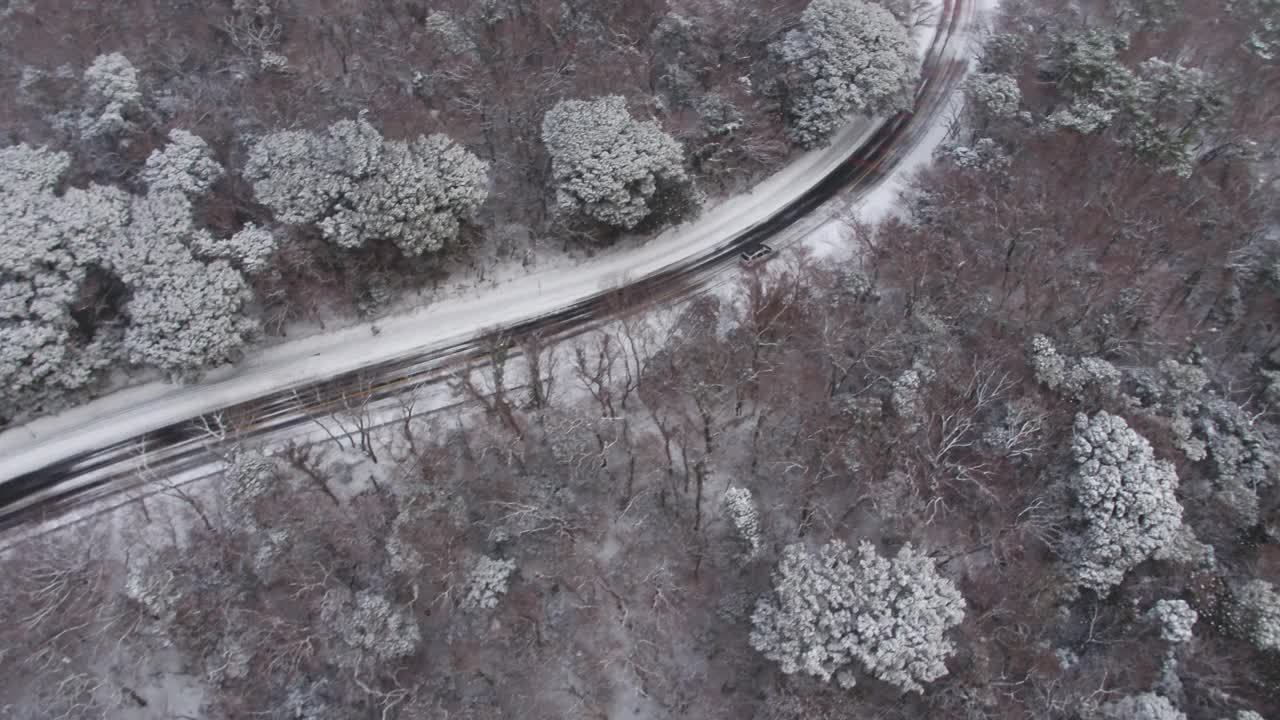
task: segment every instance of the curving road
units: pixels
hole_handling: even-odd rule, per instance
[[[860,198],[881,184],[935,125],[968,68],[965,38],[975,20],[974,0],[944,0],[937,28],[926,55],[913,109],[899,114],[854,137],[850,149],[833,146],[825,174],[780,207],[732,233],[711,248],[655,270],[617,289],[598,290],[553,309],[497,327],[469,328],[445,340],[317,381],[281,382],[253,399],[202,406],[180,418],[181,406],[162,397],[120,412],[159,417],[157,422],[136,421],[131,424],[111,417],[80,425],[50,436],[26,441],[10,429],[0,450],[9,456],[0,462],[0,532],[34,520],[50,519],[76,509],[113,498],[121,500],[144,483],[137,475],[137,453],[145,447],[150,475],[190,480],[211,472],[206,424],[230,418],[240,440],[280,438],[339,406],[387,401],[406,387],[420,388],[447,380],[448,368],[482,359],[495,343],[539,332],[543,338],[565,338],[582,333],[622,310],[652,303],[665,303],[705,290],[734,268],[741,248],[776,238],[837,196]]]

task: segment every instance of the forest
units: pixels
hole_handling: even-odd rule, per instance
[[[1280,104],[1280,8],[1274,0],[1006,0],[990,15],[947,138],[903,192],[898,213],[872,225],[845,209],[846,254],[818,257],[798,247],[741,274],[731,289],[656,308],[621,296],[613,320],[577,337],[509,336],[449,377],[450,408],[423,414],[424,388],[405,388],[397,421],[376,424],[358,403],[314,419],[325,440],[258,447],[229,415],[205,428],[221,473],[200,488],[153,477],[147,497],[59,532],[28,535],[0,558],[0,714],[23,718],[590,718],[1252,720],[1280,717],[1280,244],[1276,142]],[[342,93],[293,75],[236,84],[237,104],[217,84],[184,85],[211,108],[187,124],[231,167],[236,124],[300,125],[249,149],[226,197],[194,211],[204,224],[245,213],[281,243],[270,257],[347,257],[370,237],[365,270],[435,233],[487,234],[516,222],[534,234],[609,243],[602,226],[642,228],[657,197],[680,213],[715,181],[744,182],[829,133],[835,29],[874,16],[905,29],[922,9],[839,0],[763,6],[726,0],[583,4],[491,0],[433,16],[411,1],[367,8],[325,2],[330,14],[233,15],[250,59],[309,51],[353,69]],[[403,183],[461,177],[448,196],[484,219],[414,218],[429,230],[398,235],[357,201],[389,178],[272,163],[316,156],[334,146],[367,164],[430,155],[435,171]],[[456,39],[482,59],[464,69],[423,61],[422,100],[398,94],[399,34],[482,21],[505,18]],[[568,167],[597,132],[633,137],[651,179],[593,199]],[[673,123],[680,72],[731,101],[745,124],[725,145]],[[53,171],[94,179],[141,146],[56,161],[27,145],[24,178],[33,194],[53,193]],[[162,223],[168,210],[145,207],[158,184],[187,194],[201,174],[164,171],[190,143],[177,134],[153,164],[127,223]],[[585,52],[665,104],[664,122],[628,120],[624,90],[561,63]],[[337,205],[288,190],[289,180],[316,171],[339,185]],[[460,116],[476,136],[398,140],[400,128],[442,130]],[[534,109],[559,82],[601,97]],[[731,95],[743,73],[778,95]],[[485,199],[467,180],[487,162],[493,185]],[[678,44],[682,22],[698,26],[709,43]],[[56,16],[10,11],[21,22],[56,28]],[[307,293],[344,282],[320,268]],[[889,49],[871,54],[889,70],[906,62]],[[867,107],[894,108],[896,90],[885,89]],[[332,120],[343,101],[370,112]],[[188,12],[194,25],[206,6],[155,4]],[[145,22],[144,3],[118,3]],[[548,197],[515,190],[546,182]],[[740,170],[711,173],[711,157]],[[645,62],[617,59],[634,47]]]
[[[187,381],[285,338],[430,304],[445,286],[475,284],[506,270],[574,261],[694,218],[705,202],[741,193],[804,148],[820,147],[853,114],[887,114],[907,106],[920,67],[909,27],[928,22],[933,7],[919,0],[897,0],[889,5],[781,0],[741,8],[715,0],[690,0],[670,9],[666,2],[511,0],[361,3],[296,0],[112,0],[90,3],[13,0],[0,13],[0,81],[14,97],[0,109],[0,183],[7,189],[0,207],[0,346],[0,423],[23,422],[122,387],[158,378]]]

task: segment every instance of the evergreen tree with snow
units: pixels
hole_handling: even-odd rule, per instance
[[[799,28],[790,32],[773,48],[783,65],[791,139],[802,147],[811,148],[823,146],[852,115],[886,115],[911,108],[911,93],[919,74],[913,43],[905,27],[884,6],[855,0],[813,0],[801,16]]]
[[[905,691],[923,692],[923,684],[948,674],[944,661],[955,649],[945,632],[963,621],[965,602],[952,582],[939,575],[932,559],[907,544],[891,559],[882,558],[871,544],[863,541],[855,551],[835,540],[813,553],[798,543],[787,547],[774,573],[772,592],[759,601],[752,618],[751,646],[779,664],[784,673],[804,672],[829,682],[833,677],[841,687],[853,687],[857,668]]]
[[[590,100],[564,100],[547,112],[543,120],[542,139],[551,157],[558,210],[565,215],[581,214],[612,227],[627,230],[633,229],[658,209],[671,218],[683,217],[701,202],[684,168],[684,156],[682,147],[655,122],[637,120],[628,112],[625,99],[619,96],[608,96]],[[675,204],[674,208],[660,207],[664,202]]]
[[[1157,460],[1148,441],[1130,428],[1123,418],[1100,411],[1092,416],[1077,414],[1072,449],[1075,469],[1069,481],[1077,503],[1076,515],[1082,529],[1069,542],[1066,551],[1077,583],[1103,594],[1121,581],[1129,570],[1151,557],[1173,540],[1182,524],[1182,508],[1176,496],[1177,476],[1171,463]]]

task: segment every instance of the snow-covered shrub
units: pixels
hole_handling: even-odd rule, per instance
[[[1156,460],[1150,444],[1130,428],[1123,418],[1102,411],[1090,417],[1082,413],[1076,417],[1072,451],[1076,468],[1069,481],[1078,504],[1077,511],[1083,531],[1071,541],[1067,553],[1078,583],[1102,594],[1118,583],[1129,570],[1149,558],[1173,539],[1181,525],[1182,509],[1175,494],[1177,479],[1172,463]]]
[[[343,643],[375,662],[382,663],[410,656],[416,651],[422,640],[420,630],[412,613],[405,609],[395,607],[384,597],[367,590],[354,595],[344,589],[327,592],[321,604],[321,617]]]
[[[855,554],[841,541],[832,541],[813,554],[800,544],[788,546],[774,573],[772,591],[759,601],[752,618],[751,646],[779,664],[784,673],[804,672],[847,688],[855,684],[854,670],[859,667],[873,676],[907,691],[923,692],[922,684],[946,675],[945,659],[955,650],[945,633],[964,619],[964,601],[952,582],[939,575],[931,559],[906,544],[892,560],[881,557],[870,543],[862,542]]]
[[[223,169],[213,158],[210,148],[202,138],[183,130],[175,129],[169,133],[170,143],[161,150],[154,150],[147,160],[141,178],[151,193],[170,191],[179,191],[190,197],[202,195],[223,175]]]
[[[730,520],[739,536],[748,548],[748,558],[754,558],[760,552],[761,532],[758,512],[750,490],[738,487],[730,487],[726,492],[724,498],[725,507],[729,515]]]
[[[1158,601],[1149,613],[1160,624],[1162,640],[1172,643],[1183,643],[1189,641],[1193,634],[1193,627],[1198,618],[1198,613],[1185,601],[1178,599]]]
[[[1243,629],[1249,639],[1259,648],[1265,650],[1280,650],[1280,592],[1270,583],[1261,579],[1254,579],[1243,586],[1236,594],[1236,600],[1242,616]]]
[[[1004,119],[1016,116],[1020,110],[1021,94],[1016,78],[1005,73],[975,73],[966,79],[964,86],[965,97],[972,107],[984,117]]]
[[[1242,709],[1237,711],[1233,718],[1225,719],[1223,720],[1264,720],[1263,716],[1255,711],[1246,709]]]
[[[515,571],[515,561],[494,559],[486,556],[481,556],[467,575],[466,584],[461,602],[463,608],[469,610],[490,609],[496,607],[502,595],[506,593],[510,575]]]
[[[391,240],[408,256],[437,250],[457,236],[462,222],[470,218],[487,197],[488,165],[443,135],[420,136],[410,142],[386,141],[372,125],[362,119],[336,122],[323,134],[304,131],[284,131],[268,134],[252,146],[245,170],[258,199],[273,210],[278,220],[290,224],[319,224],[326,238],[343,248],[360,248],[372,240]]]
[[[788,93],[789,135],[794,142],[806,148],[822,146],[854,114],[888,114],[910,108],[911,90],[918,76],[914,46],[904,26],[883,6],[855,0],[813,0],[802,14],[799,28],[789,33],[773,48],[784,68],[784,80]]]
[[[622,229],[632,229],[657,209],[663,189],[694,197],[685,167],[682,147],[654,121],[638,121],[629,114],[624,97],[614,95],[588,100],[564,100],[545,114],[542,126],[542,139],[551,157],[558,209],[565,214],[581,213],[600,222]]]
[[[113,134],[127,129],[130,125],[128,117],[140,110],[142,97],[136,69],[122,53],[111,53],[98,56],[83,74],[85,105],[80,124],[82,132],[87,138]]]
[[[1098,717],[1102,720],[1186,720],[1186,715],[1173,706],[1168,699],[1160,695],[1148,693],[1125,697],[1105,704],[1100,707]]]

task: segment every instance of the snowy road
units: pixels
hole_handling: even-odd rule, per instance
[[[0,527],[10,526],[33,512],[47,513],[112,492],[136,476],[135,461],[139,448],[147,448],[149,469],[166,477],[207,461],[203,423],[215,415],[233,419],[244,437],[277,437],[355,398],[386,398],[404,386],[443,381],[445,368],[480,357],[495,338],[538,332],[545,336],[579,334],[627,304],[665,302],[703,289],[736,267],[735,256],[746,244],[790,238],[817,209],[838,195],[864,197],[885,185],[911,151],[937,139],[945,110],[967,69],[969,32],[978,14],[973,0],[946,0],[925,55],[923,78],[913,110],[878,123],[858,122],[845,129],[829,148],[805,154],[747,194],[713,208],[695,222],[670,230],[642,247],[603,255],[572,270],[534,273],[479,294],[443,299],[410,314],[377,321],[381,332],[375,336],[366,324],[273,347],[235,367],[213,371],[202,382],[180,387],[159,383],[131,388],[52,417],[40,419],[0,434]]]

